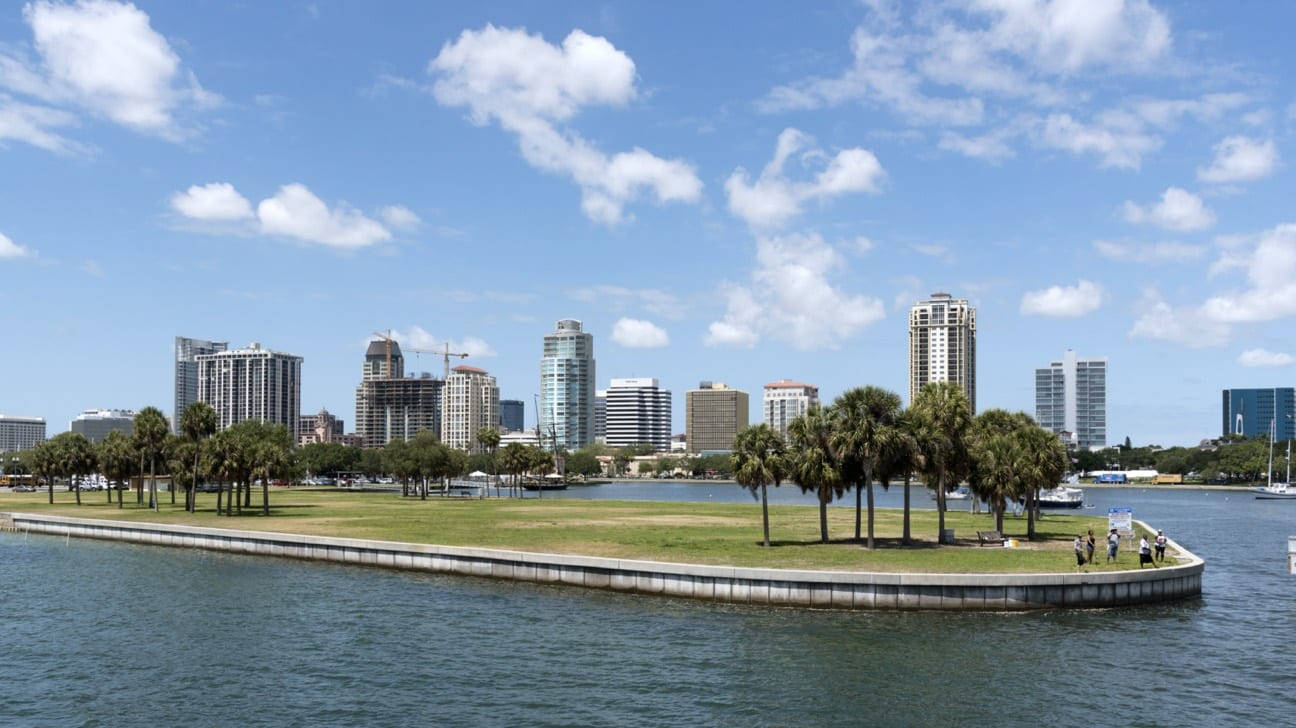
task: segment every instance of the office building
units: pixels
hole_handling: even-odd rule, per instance
[[[194,356],[198,366],[198,401],[207,402],[216,412],[219,431],[243,421],[254,420],[285,425],[293,442],[298,441],[302,357],[263,348],[255,341],[246,348]]]
[[[909,328],[909,403],[913,402],[915,397],[925,384],[937,382],[955,382],[961,387],[968,399],[972,412],[976,413],[976,312],[966,299],[954,299],[947,293],[932,293],[930,300],[917,303],[911,308]]]
[[[594,442],[595,416],[595,365],[592,335],[582,331],[582,322],[572,319],[564,319],[557,322],[555,330],[544,337],[541,363],[539,425],[541,436],[548,443],[555,441],[558,446],[574,450]]]
[[[356,391],[355,418],[356,435],[363,441],[365,447],[380,447],[393,440],[410,440],[418,431],[427,430],[441,436],[441,405],[444,381],[434,378],[428,373],[407,377],[404,373],[404,361],[399,345],[394,341],[370,341],[366,351],[361,382]]]
[[[83,412],[70,422],[68,430],[81,434],[93,443],[101,442],[111,431],[119,431],[128,436],[133,433],[133,422],[136,412],[132,410],[91,409]]]
[[[1078,358],[1073,350],[1067,350],[1061,360],[1051,362],[1048,367],[1035,369],[1035,418],[1039,425],[1061,436],[1069,446],[1085,450],[1106,447],[1106,392],[1107,358]]]
[[[686,430],[685,434],[688,452],[695,454],[704,453],[731,452],[736,433],[749,424],[749,400],[747,392],[731,388],[720,382],[702,381],[697,389],[689,390],[686,394]]]
[[[43,418],[12,416],[0,414],[0,452],[8,452],[30,450],[38,443],[46,440],[46,424]]]
[[[594,442],[601,444],[606,444],[607,440],[607,394],[606,390],[596,390],[595,397],[594,415],[595,419],[594,434]]]
[[[786,436],[788,423],[793,419],[806,413],[810,408],[819,406],[819,395],[817,386],[789,380],[781,380],[765,385],[763,395],[763,422]]]
[[[520,400],[510,399],[500,401],[500,415],[499,428],[502,432],[513,431],[520,431],[524,429],[524,402]]]
[[[188,406],[198,400],[198,371],[197,356],[222,352],[228,349],[228,342],[216,342],[175,336],[174,357],[174,407],[171,418],[173,431],[178,431],[178,420]]]
[[[495,378],[482,369],[466,365],[452,367],[445,382],[442,396],[441,441],[448,446],[472,453],[483,452],[484,448],[477,440],[478,430],[489,427],[494,428],[499,421],[500,413],[499,390]]]
[[[617,447],[641,444],[650,444],[658,451],[669,451],[671,432],[671,391],[660,387],[657,378],[623,378],[611,380],[611,385],[605,392],[606,422],[606,445]]]
[[[1239,435],[1249,438],[1269,436],[1272,424],[1276,442],[1296,438],[1296,388],[1290,387],[1266,388],[1226,389],[1222,391],[1222,435]]]
[[[321,409],[317,414],[299,416],[298,444],[303,446],[309,444],[343,442],[345,435],[344,421],[334,416],[325,409]]]

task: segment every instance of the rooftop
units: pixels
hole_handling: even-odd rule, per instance
[[[790,380],[781,380],[769,383],[764,386],[768,389],[777,388],[808,388],[817,389],[816,385],[812,385],[801,382]]]
[[[454,372],[469,373],[482,374],[484,375],[489,373],[487,371],[480,368],[468,365],[460,365],[452,368],[451,371]]]
[[[366,352],[366,357],[375,356],[386,357],[388,350],[388,342],[381,340],[370,341]],[[395,341],[391,341],[390,344],[391,353],[393,357],[401,355],[399,344]]]

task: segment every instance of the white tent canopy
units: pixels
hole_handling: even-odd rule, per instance
[[[481,471],[475,471],[469,474],[469,478],[478,478],[489,477],[489,474]]]

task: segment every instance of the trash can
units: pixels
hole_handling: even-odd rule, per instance
[[[955,542],[955,533],[954,529],[941,529],[939,540],[941,544],[953,545]]]

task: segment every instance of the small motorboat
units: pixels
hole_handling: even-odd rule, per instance
[[[957,501],[970,500],[971,496],[970,488],[966,486],[962,486],[952,491],[948,491],[945,495],[946,502]],[[935,490],[931,490],[929,494],[933,501],[937,499],[937,494]]]
[[[1080,508],[1083,504],[1084,493],[1082,489],[1060,485],[1052,489],[1040,492],[1038,502],[1039,508],[1069,509]]]

